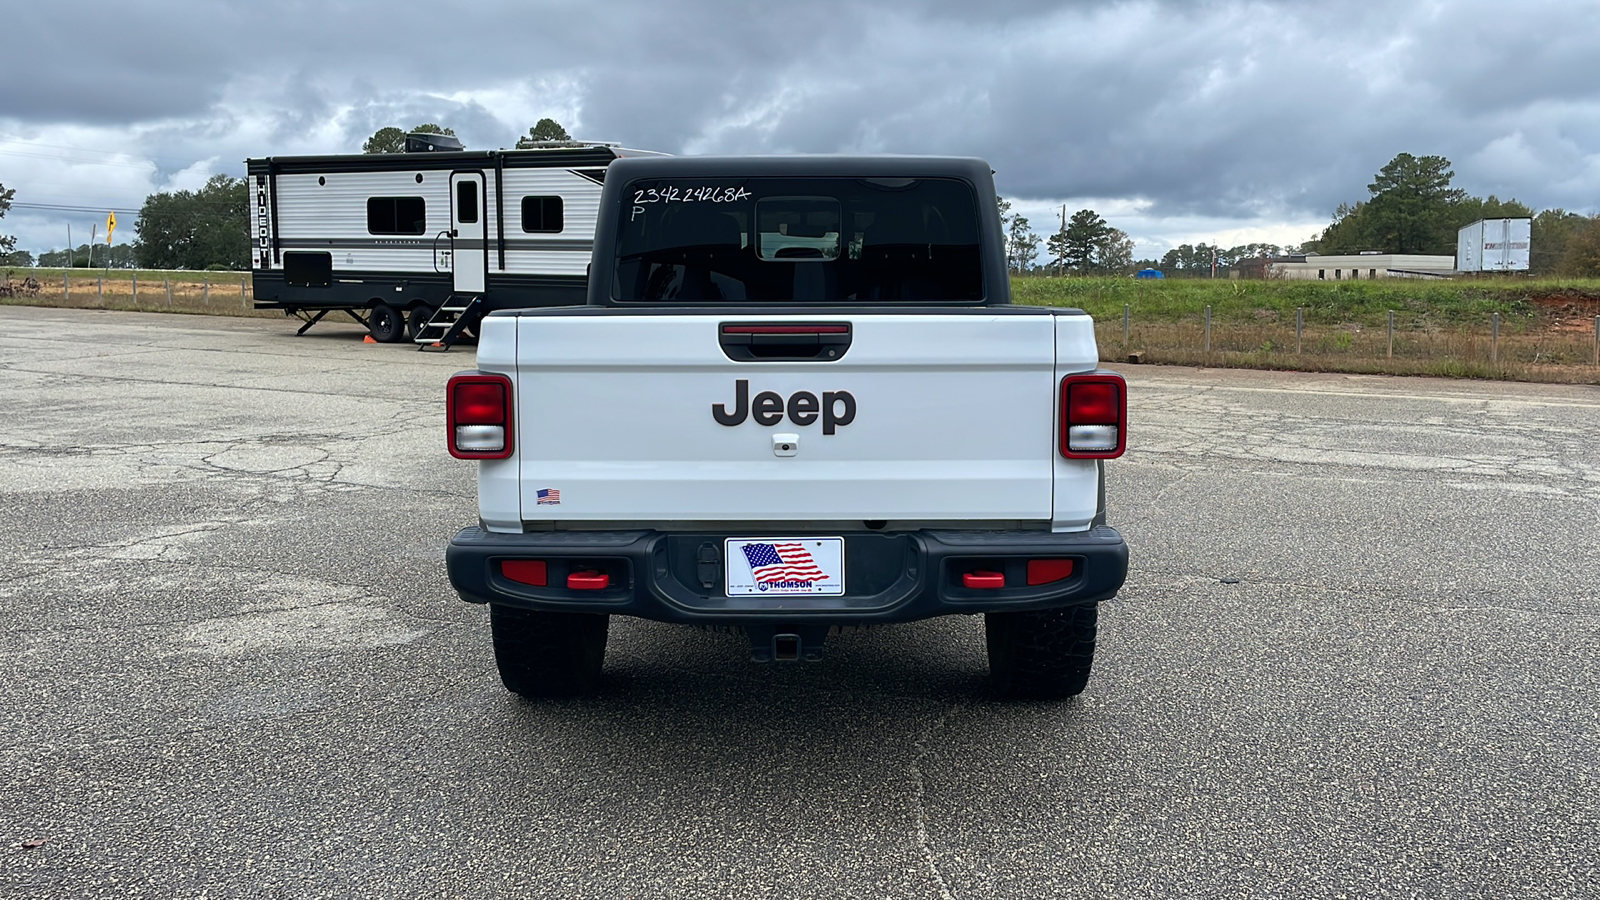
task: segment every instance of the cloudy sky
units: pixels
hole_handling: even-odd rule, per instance
[[[996,168],[998,187],[1040,232],[1054,231],[1061,206],[1093,208],[1136,239],[1140,255],[1156,255],[1179,243],[1299,243],[1321,229],[1339,202],[1363,199],[1373,174],[1398,152],[1445,155],[1467,191],[1592,214],[1600,210],[1600,7],[1594,0],[1443,0],[1439,2],[1099,0],[835,0],[402,3],[359,0],[252,2],[4,0],[6,75],[0,78],[0,182],[18,192],[0,230],[35,251],[81,242],[106,208],[119,209],[118,241],[133,237],[134,211],[151,191],[199,187],[212,172],[241,176],[246,156],[355,152],[377,127],[434,121],[452,126],[470,149],[509,146],[541,116],[554,117],[576,136],[680,154],[772,152],[931,153],[983,156]]]

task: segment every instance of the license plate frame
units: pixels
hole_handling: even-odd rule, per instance
[[[724,538],[724,588],[726,597],[815,596],[842,596],[845,591],[845,566],[844,539],[839,536],[807,536],[795,537]],[[820,577],[806,578],[814,570]],[[745,553],[745,547],[756,547],[751,553]]]

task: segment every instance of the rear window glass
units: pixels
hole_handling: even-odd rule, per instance
[[[749,178],[745,179],[668,179],[636,181],[625,188],[612,296],[619,301],[674,302],[983,301],[983,286],[976,195],[967,183],[952,179]]]

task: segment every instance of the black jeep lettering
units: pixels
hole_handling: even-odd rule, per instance
[[[754,398],[752,417],[754,421],[763,426],[775,426],[782,421],[784,414],[784,402],[782,397],[776,393],[765,390]]]
[[[748,418],[763,426],[771,427],[782,423],[786,412],[790,421],[797,426],[808,426],[817,422],[820,413],[824,434],[833,435],[838,427],[849,425],[855,419],[857,408],[855,399],[849,391],[823,392],[820,404],[816,394],[809,391],[797,391],[786,400],[774,391],[762,391],[751,398],[748,380],[740,379],[735,382],[735,399],[733,411],[729,412],[727,404],[719,403],[712,404],[713,417],[719,424],[731,427],[740,425]]]
[[[789,398],[787,408],[788,419],[798,426],[808,426],[817,420],[819,407],[817,395],[807,391],[798,391]]]
[[[717,422],[725,426],[737,426],[745,420],[748,414],[749,392],[748,380],[740,379],[736,381],[736,390],[735,411],[730,415],[723,404],[713,404],[712,411]]]
[[[835,434],[835,426],[845,426],[852,422],[856,414],[856,403],[853,395],[846,391],[824,392],[822,402],[823,435]],[[836,404],[843,404],[842,412],[836,413]]]

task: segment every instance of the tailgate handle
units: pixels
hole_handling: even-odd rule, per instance
[[[852,326],[847,322],[806,322],[781,324],[763,323],[722,323],[719,327],[719,342],[726,356],[733,361],[807,361],[830,362],[842,358],[851,346]]]

